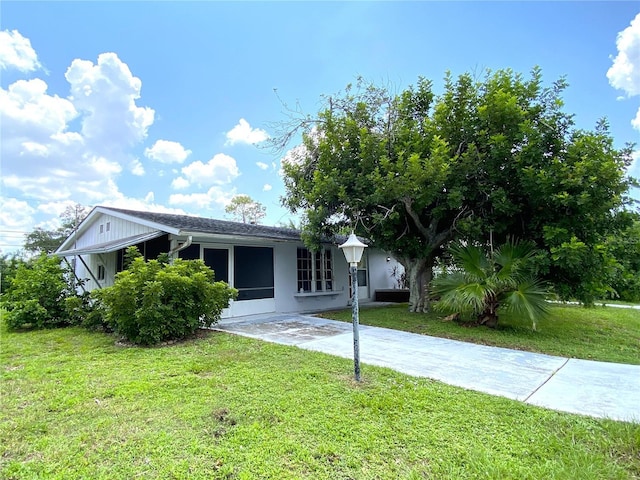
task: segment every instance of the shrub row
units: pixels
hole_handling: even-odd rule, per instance
[[[211,326],[219,320],[222,310],[228,306],[230,300],[237,296],[237,291],[223,282],[214,282],[214,272],[200,260],[176,260],[171,264],[161,260],[144,261],[133,247],[127,251],[128,268],[116,275],[114,285],[86,294],[78,294],[70,271],[62,266],[58,258],[44,255],[19,267],[2,297],[2,307],[6,312],[5,318],[8,328],[15,330],[20,329],[49,328],[80,325],[90,328],[101,326],[122,336],[130,342],[141,345],[152,345],[165,341],[181,339],[193,334],[198,328]]]

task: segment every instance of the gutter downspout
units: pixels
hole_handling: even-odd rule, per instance
[[[179,253],[181,251],[187,248],[191,245],[193,240],[193,236],[189,235],[184,243],[176,248],[169,251],[169,257],[171,264],[175,258],[175,255]]]

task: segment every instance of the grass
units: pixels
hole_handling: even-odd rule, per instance
[[[597,306],[589,309],[579,306],[553,306],[549,318],[538,323],[537,331],[532,331],[530,322],[521,320],[507,314],[501,314],[497,329],[469,326],[459,322],[442,320],[446,316],[442,313],[414,314],[408,312],[406,303],[382,308],[361,308],[360,313],[360,324],[370,325],[482,344],[516,349],[574,358],[632,364],[640,364],[640,310],[623,308]],[[322,317],[351,322],[351,309],[321,313]]]
[[[20,333],[2,331],[1,348],[0,478],[7,479],[317,479],[625,479],[640,478],[640,425],[564,414],[400,374],[387,369],[368,367],[361,385],[351,381],[351,361],[313,352],[212,332],[195,339],[163,348],[129,348],[117,346],[112,336],[70,328]]]

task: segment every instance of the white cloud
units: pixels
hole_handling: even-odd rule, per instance
[[[261,162],[256,162],[256,165],[262,170],[267,170],[269,167],[269,165],[265,163]]]
[[[49,202],[41,203],[36,207],[37,211],[45,213],[52,215],[58,216],[64,212],[68,207],[74,207],[75,203],[69,199],[65,201],[55,202]]]
[[[32,48],[30,40],[24,37],[16,30],[5,30],[0,32],[0,69],[5,69],[14,68],[23,72],[32,72],[42,67],[38,59],[35,50]]]
[[[636,114],[636,117],[631,121],[632,127],[640,131],[640,108],[639,108]]]
[[[163,140],[157,140],[151,148],[146,148],[144,152],[146,157],[159,162],[168,164],[171,163],[183,163],[191,153],[191,150],[187,150],[178,142]]]
[[[36,156],[40,156],[45,157],[49,155],[49,150],[47,146],[34,142],[27,141],[22,143],[22,145],[24,152],[31,153]]]
[[[618,53],[613,62],[613,64],[607,72],[607,76],[611,85],[616,88],[625,91],[629,96],[640,95],[640,13],[631,21],[630,26],[618,33],[616,44]]]
[[[98,174],[102,174],[110,177],[114,175],[118,174],[123,170],[119,163],[112,161],[100,156],[95,156],[88,159],[88,165],[95,170]]]
[[[174,189],[178,190],[187,188],[190,186],[190,182],[186,179],[183,177],[177,177],[172,181],[171,186]]]
[[[25,231],[24,227],[32,221],[31,215],[36,212],[27,202],[13,198],[0,197],[0,224],[3,230],[5,229]]]
[[[63,134],[67,128],[68,123],[79,115],[73,104],[69,100],[47,94],[48,85],[42,80],[37,78],[29,80],[19,80],[9,86],[7,90],[0,88],[0,111],[3,121],[2,135],[3,139],[18,141],[24,139],[45,143],[51,140],[51,136]]]
[[[618,50],[618,54],[613,60],[613,65],[608,69],[607,76],[610,84],[615,88],[624,91],[628,97],[640,95],[640,12],[630,23],[630,25],[622,31],[618,33],[616,44]],[[640,108],[639,108],[634,119],[630,120],[633,128],[640,131]]]
[[[71,98],[76,108],[83,112],[82,135],[105,150],[112,146],[129,147],[141,141],[146,137],[148,128],[154,121],[154,110],[148,107],[140,107],[135,104],[140,97],[142,83],[139,78],[133,76],[128,66],[120,60],[115,53],[103,53],[98,56],[97,64],[87,60],[75,59],[64,75],[71,87]]]
[[[0,90],[0,114],[3,122],[0,131],[0,153],[3,163],[2,188],[5,197],[30,198],[29,205],[70,202],[88,205],[113,201],[122,202],[121,206],[131,208],[143,200],[129,199],[120,190],[114,179],[123,173],[123,164],[131,174],[139,176],[145,174],[143,164],[130,153],[132,146],[146,138],[148,128],[153,123],[154,113],[152,109],[135,105],[140,96],[141,82],[114,53],[99,55],[96,65],[90,61],[77,59],[72,62],[66,73],[70,95],[65,98],[48,92],[48,84],[41,78],[17,81]],[[9,203],[10,215],[20,216],[24,209],[18,211]],[[33,214],[34,218],[49,214],[46,210],[39,209]],[[2,45],[0,51],[3,61],[7,63],[6,46]],[[34,51],[30,58],[37,59]]]
[[[241,174],[240,173],[234,158],[224,154],[218,153],[206,163],[200,161],[196,161],[182,168],[181,172],[185,179],[192,184],[205,185],[215,184],[220,185],[229,183]]]
[[[190,205],[224,206],[236,192],[223,190],[223,186],[241,174],[234,158],[219,153],[206,163],[198,162],[180,168],[191,152],[176,142],[158,141],[145,151],[146,156],[159,163],[172,164],[173,188],[185,188],[192,185],[203,185],[207,192],[171,198],[169,208],[155,204],[155,193],[151,191],[139,198],[131,197],[122,192],[116,180],[120,175],[145,175],[144,158],[133,155],[132,148],[144,140],[155,116],[154,109],[139,105],[142,83],[113,52],[99,55],[96,62],[76,58],[68,68],[65,75],[69,88],[67,92],[48,93],[49,86],[42,78],[22,79],[0,88],[0,114],[2,118],[0,133],[0,153],[3,169],[0,181],[3,191],[1,201],[0,218],[4,229],[30,231],[38,225],[54,228],[59,224],[58,216],[68,204],[103,205],[140,210],[185,213],[179,204]],[[7,54],[6,45],[0,45],[1,68],[19,68],[25,71],[40,68],[35,52],[24,48],[20,57],[16,52]],[[28,39],[5,33],[2,39],[20,40],[23,45],[29,45]]]
[[[258,128],[252,129],[249,123],[243,118],[241,118],[238,124],[232,128],[229,132],[226,133],[227,140],[225,144],[228,145],[233,145],[237,143],[255,144],[267,140],[269,136],[266,131]]]
[[[170,195],[169,200],[169,205],[174,205],[194,207],[200,209],[208,209],[214,206],[222,207],[228,204],[236,193],[234,188],[227,192],[218,186],[213,186],[205,193],[177,194]]]
[[[129,167],[132,174],[138,176],[142,176],[146,173],[144,167],[138,158],[134,158],[130,163]]]
[[[269,184],[265,184],[263,187],[263,191],[271,191],[273,187]]]

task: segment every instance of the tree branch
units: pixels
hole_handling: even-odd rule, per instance
[[[407,197],[403,197],[401,201],[404,203],[405,209],[414,222],[416,226],[420,232],[427,240],[431,240],[431,235],[429,231],[422,223],[417,213],[413,210],[412,206],[413,200]]]

